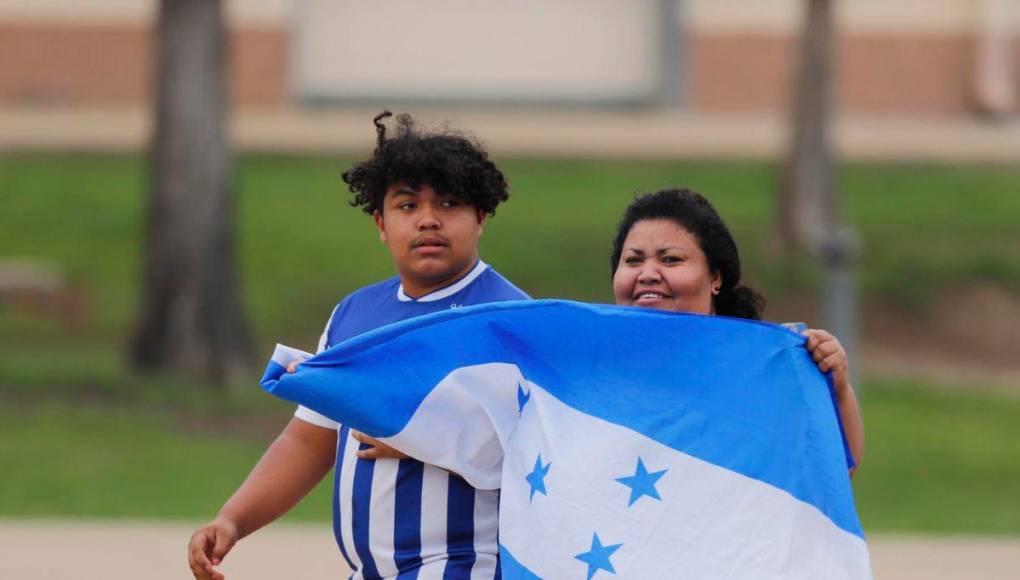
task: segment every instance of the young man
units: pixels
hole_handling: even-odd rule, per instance
[[[498,578],[498,491],[477,491],[453,473],[416,461],[305,408],[301,408],[213,521],[195,532],[189,545],[189,564],[196,578],[223,579],[216,567],[235,542],[282,515],[306,495],[335,463],[334,531],[341,553],[354,571],[352,578]],[[398,271],[396,277],[362,288],[343,299],[335,308],[318,345],[321,351],[349,338],[390,323],[441,310],[487,302],[522,299],[529,297],[479,259],[478,244],[485,220],[508,195],[507,181],[480,146],[454,133],[421,133],[407,116],[399,116],[396,136],[388,138],[382,120],[392,114],[387,111],[375,118],[379,141],[372,157],[341,175],[355,196],[352,202],[374,217],[381,239],[392,255]]]

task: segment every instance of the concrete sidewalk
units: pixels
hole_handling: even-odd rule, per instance
[[[143,578],[147,580],[182,579],[192,577],[186,565],[186,544],[197,523],[60,521],[56,520],[0,520],[0,545],[4,548],[0,562],[0,579],[92,579],[121,580]],[[875,578],[886,580],[971,580],[1013,580],[1020,569],[1020,538],[935,537],[879,536],[869,537]],[[221,567],[229,579],[250,580],[344,578],[349,573],[334,543],[329,523],[311,525],[274,525],[238,543]]]
[[[786,118],[758,116],[706,116],[666,110],[498,108],[437,108],[413,107],[408,110],[426,125],[446,122],[480,136],[498,156],[678,158],[732,158],[775,159],[784,154],[787,128]],[[992,124],[970,119],[907,119],[893,118],[840,119],[835,130],[836,147],[844,158],[859,160],[1020,162],[1020,122]],[[43,150],[125,151],[144,148],[151,128],[149,111],[138,109],[83,110],[79,109],[0,109],[0,151]],[[336,109],[294,109],[237,112],[232,121],[233,142],[240,151],[307,153],[363,152],[372,148],[375,136],[370,120],[382,107],[359,107]]]

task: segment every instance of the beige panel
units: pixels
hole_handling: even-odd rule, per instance
[[[0,22],[73,23],[104,24],[139,24],[151,22],[158,5],[158,0],[0,0]],[[288,21],[293,3],[288,0],[226,0],[228,22],[233,25],[285,26]]]
[[[431,0],[427,3],[411,0],[305,0],[298,5],[296,15],[294,70],[298,95],[349,98],[376,96],[421,99],[450,97],[513,100],[543,98],[590,100],[636,98],[655,93],[658,81],[660,28],[656,0]]]
[[[839,24],[843,32],[866,33],[910,33],[957,34],[973,30],[980,11],[980,2],[976,0],[835,0]],[[694,30],[700,33],[728,33],[791,34],[799,28],[805,0],[680,0],[685,6],[685,13]]]

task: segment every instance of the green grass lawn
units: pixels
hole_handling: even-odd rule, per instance
[[[238,485],[291,411],[288,406],[273,402],[256,412],[235,399],[210,405],[153,405],[113,401],[81,403],[58,399],[22,406],[6,403],[0,406],[0,456],[5,470],[16,476],[0,478],[0,517],[29,516],[210,518]],[[860,515],[866,531],[1020,533],[1020,495],[1015,490],[1020,474],[1020,399],[974,393],[934,391],[910,383],[866,382],[862,397],[868,442],[866,457],[854,481]],[[323,521],[331,516],[327,481],[287,517]]]
[[[981,532],[1020,533],[1020,494],[1016,491],[1020,478],[1020,398],[970,392],[966,389],[956,392],[935,391],[922,385],[891,382],[865,383],[862,401],[867,443],[865,459],[854,483],[860,515],[867,531]]]
[[[271,440],[268,425],[264,434],[238,435],[238,419],[231,422],[233,428],[214,426],[215,417],[193,410],[178,413],[143,406],[92,402],[87,404],[55,400],[20,408],[7,402],[0,408],[0,453],[7,476],[0,485],[0,517],[17,516],[113,517],[211,519],[230,493],[240,484]],[[331,508],[327,481],[292,512],[289,518],[328,519]],[[266,423],[285,425],[286,413],[278,413]]]
[[[512,199],[488,225],[482,244],[484,258],[533,295],[609,302],[608,256],[616,220],[633,193],[679,184],[705,192],[732,227],[743,253],[749,278],[775,297],[815,290],[815,269],[803,260],[781,265],[767,260],[775,171],[764,163],[509,160],[503,163],[513,187]],[[849,216],[861,231],[866,246],[861,268],[863,295],[920,309],[937,289],[962,283],[989,282],[1020,291],[1020,167],[979,167],[850,165],[843,168],[841,183]],[[239,251],[245,302],[260,338],[314,337],[338,298],[354,288],[392,274],[392,267],[368,217],[347,205],[348,198],[338,177],[347,160],[259,156],[241,158],[237,172]],[[17,155],[0,157],[0,258],[25,257],[53,262],[86,291],[94,311],[94,322],[81,332],[96,338],[120,339],[135,314],[145,187],[141,157]],[[24,320],[0,310],[0,342],[11,336],[51,342],[60,331],[36,319]]]

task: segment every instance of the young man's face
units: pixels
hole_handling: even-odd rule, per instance
[[[485,214],[452,195],[436,193],[431,186],[423,184],[417,191],[404,184],[399,183],[389,187],[383,200],[382,211],[374,215],[381,239],[387,246],[394,259],[407,295],[417,297],[444,286],[468,271],[478,259],[478,241],[483,230]]]

